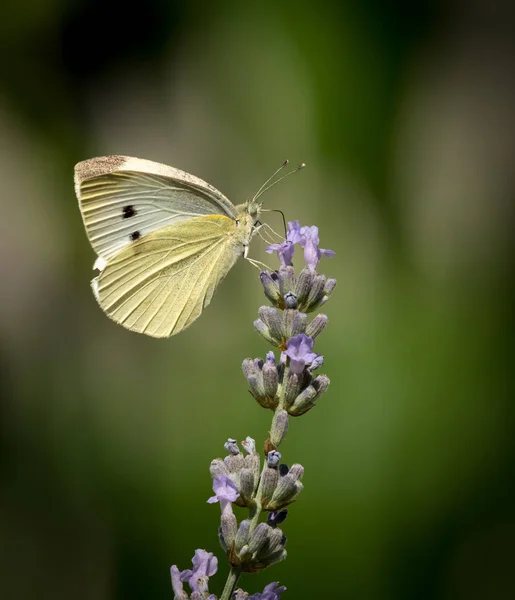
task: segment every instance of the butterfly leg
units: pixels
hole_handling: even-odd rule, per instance
[[[264,269],[269,271],[273,270],[273,269],[264,263],[260,261],[246,257],[245,257],[250,263],[260,271]]]
[[[274,231],[272,227],[266,223],[264,223],[257,227],[255,231],[264,242],[270,245],[279,242],[283,241],[283,239],[278,233]],[[266,232],[267,237],[264,236]],[[276,239],[273,238],[275,235]]]

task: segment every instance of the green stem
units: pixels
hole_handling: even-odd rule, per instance
[[[231,567],[223,592],[219,600],[230,600],[236,586],[241,575],[241,570],[235,567]]]

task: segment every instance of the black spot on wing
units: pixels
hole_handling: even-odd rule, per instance
[[[140,240],[141,235],[139,231],[134,231],[136,232],[131,233],[130,237],[131,241],[137,241],[139,238]]]
[[[133,205],[128,205],[123,207],[122,211],[122,215],[124,219],[132,217],[136,215],[137,214],[135,209]]]

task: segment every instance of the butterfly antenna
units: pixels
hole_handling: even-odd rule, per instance
[[[268,184],[278,172],[288,164],[288,161],[285,161],[277,171],[263,184],[256,194],[253,200],[254,201],[256,200],[267,191],[286,178],[291,175],[305,168],[305,163],[302,163],[294,169],[288,173],[287,173],[272,183]]]
[[[276,171],[266,180],[258,190],[252,200],[253,203],[260,195],[261,195],[262,191],[273,178],[284,168],[288,165],[289,161],[286,159]]]

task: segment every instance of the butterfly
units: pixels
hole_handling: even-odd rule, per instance
[[[167,337],[177,334],[192,324],[210,302],[216,289],[240,256],[247,256],[249,244],[257,228],[261,205],[254,200],[235,206],[222,193],[206,182],[181,170],[151,161],[125,156],[105,156],[91,159],[78,163],[75,168],[75,188],[87,235],[98,256],[94,266],[100,273],[91,283],[94,294],[100,306],[110,318],[130,330],[156,337]]]

